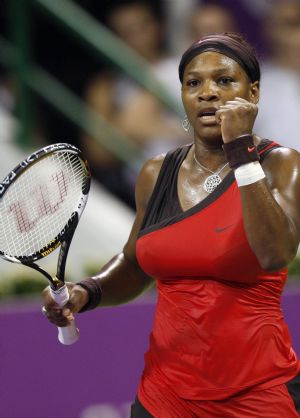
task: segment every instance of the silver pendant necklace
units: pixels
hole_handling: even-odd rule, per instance
[[[193,156],[196,163],[198,165],[204,170],[209,171],[207,172],[213,173],[205,179],[203,186],[204,190],[208,193],[212,193],[216,188],[222,181],[221,177],[219,175],[224,168],[229,164],[228,162],[219,170],[216,172],[214,172],[209,169],[201,164],[197,159],[194,152]]]

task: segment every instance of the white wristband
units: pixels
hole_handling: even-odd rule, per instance
[[[252,162],[242,165],[236,169],[234,171],[235,176],[237,183],[239,187],[244,186],[255,183],[256,182],[264,178],[265,178],[265,174],[262,168],[260,163],[257,161],[253,162]]]

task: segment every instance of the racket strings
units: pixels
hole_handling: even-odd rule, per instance
[[[79,202],[88,176],[85,165],[76,153],[66,151],[61,151],[48,155],[27,168],[9,187],[0,203],[0,250],[11,256],[29,256],[47,247],[63,230]]]

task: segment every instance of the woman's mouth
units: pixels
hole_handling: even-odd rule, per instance
[[[202,109],[198,114],[199,119],[200,118],[202,124],[205,125],[213,125],[217,124],[216,113],[217,109],[213,108]]]

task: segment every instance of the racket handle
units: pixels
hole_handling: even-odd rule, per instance
[[[63,327],[58,327],[58,339],[62,344],[66,345],[70,345],[76,342],[79,338],[79,331],[75,324],[75,320],[72,320],[69,326]],[[68,289],[66,285],[65,285],[57,290],[54,290],[50,287],[51,296],[58,305],[62,307],[66,304],[69,299],[69,293]]]

